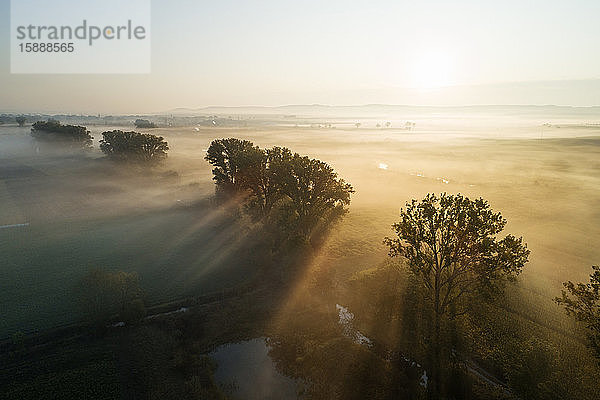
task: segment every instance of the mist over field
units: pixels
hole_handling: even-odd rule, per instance
[[[0,334],[8,344],[17,334],[38,335],[75,329],[88,318],[77,294],[82,281],[95,269],[138,274],[150,326],[163,326],[162,318],[203,318],[205,326],[201,344],[222,369],[211,370],[223,391],[256,399],[279,392],[291,399],[305,376],[281,352],[292,343],[286,330],[297,324],[310,333],[314,322],[301,322],[307,307],[316,307],[314,319],[339,317],[341,326],[364,346],[391,346],[409,354],[395,338],[404,336],[396,331],[413,325],[405,314],[417,306],[398,297],[410,294],[410,278],[391,264],[383,237],[390,236],[404,204],[432,193],[462,194],[472,199],[482,197],[509,222],[504,230],[524,239],[531,254],[521,276],[507,287],[495,313],[524,335],[560,349],[560,368],[574,368],[576,360],[589,357],[582,329],[554,302],[567,280],[586,281],[590,268],[600,257],[600,248],[595,245],[600,233],[600,115],[595,108],[545,107],[404,108],[388,106],[342,107],[294,106],[279,108],[216,108],[199,111],[178,109],[172,114],[126,117],[54,116],[65,123],[85,125],[93,137],[93,150],[82,153],[31,137],[30,126],[0,125],[0,249],[2,257],[0,304],[3,311]],[[296,250],[262,251],[258,224],[244,215],[247,209],[216,206],[212,167],[205,158],[213,140],[232,137],[250,141],[261,148],[280,146],[326,162],[355,189],[347,215],[327,228],[329,233],[308,259],[294,255]],[[152,120],[159,126],[138,131],[162,137],[169,144],[168,157],[155,168],[112,162],[98,149],[103,131],[130,130],[131,121],[137,117]],[[482,384],[503,385],[481,357],[476,365],[467,364],[468,374],[486,374]],[[263,392],[251,388],[225,389],[229,380],[266,379]],[[587,360],[581,390],[589,391],[598,372]],[[105,357],[107,348],[101,346],[88,357]],[[235,367],[239,356],[256,366]],[[216,333],[227,325],[231,331],[220,339]],[[238,319],[247,314],[247,322],[227,322],[222,318]],[[262,371],[263,378],[250,376],[252,370]],[[294,269],[282,266],[297,258]],[[311,388],[313,396],[330,396]],[[281,288],[268,295],[271,283]],[[347,388],[356,386],[356,380],[346,380]],[[191,307],[199,307],[192,315],[184,312]],[[409,356],[423,361],[418,352]]]
[[[355,1],[330,0],[205,2],[0,0],[0,400],[193,400],[600,400],[600,69],[598,1]]]
[[[29,226],[1,229],[3,252],[9,260],[4,269],[3,308],[10,316],[2,322],[4,336],[18,328],[34,329],[46,325],[45,321],[68,323],[76,317],[56,306],[64,301],[66,287],[87,268],[100,265],[137,271],[150,286],[164,268],[168,284],[175,284],[192,261],[177,262],[159,254],[157,247],[167,252],[182,244],[169,234],[166,242],[152,235],[157,230],[165,238],[165,229],[182,234],[189,229],[203,229],[212,216],[203,216],[203,206],[194,206],[213,193],[210,166],[203,158],[211,140],[228,136],[250,140],[262,147],[280,145],[328,162],[356,188],[349,215],[337,226],[327,248],[325,263],[345,274],[372,267],[385,259],[385,249],[381,243],[405,202],[431,193],[458,193],[486,199],[509,220],[508,230],[524,237],[533,254],[515,293],[515,307],[523,296],[535,306],[530,317],[545,323],[562,319],[560,311],[550,300],[566,279],[585,279],[589,266],[600,257],[600,250],[593,243],[600,233],[599,201],[600,135],[600,114],[583,119],[578,115],[544,116],[480,114],[469,118],[467,108],[463,113],[392,115],[377,117],[298,116],[281,122],[282,117],[257,117],[263,120],[248,119],[243,127],[183,127],[154,129],[151,133],[165,137],[171,148],[163,176],[153,180],[129,171],[119,172],[101,162],[101,154],[96,150],[82,158],[53,149],[41,149],[29,135],[29,128],[0,127],[1,169],[2,173],[0,225],[25,224]],[[197,251],[205,254],[216,239],[212,231],[192,233],[202,238]],[[108,127],[89,126],[96,140]],[[191,280],[202,287],[204,278],[197,272]],[[415,129],[405,130],[405,121],[415,122]],[[50,267],[54,284],[47,283]],[[391,127],[375,128],[390,121]],[[144,261],[136,260],[141,249]],[[359,128],[353,126],[356,121],[363,121]],[[190,214],[198,221],[189,223]],[[24,295],[29,290],[37,295]],[[41,246],[31,253],[32,246]]]

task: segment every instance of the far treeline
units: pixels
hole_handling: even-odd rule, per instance
[[[147,164],[156,164],[165,159],[169,149],[168,144],[163,137],[131,131],[127,132],[119,130],[102,132],[103,139],[100,140],[100,149],[109,159],[124,162],[131,162]],[[38,141],[57,145],[72,151],[90,151],[93,147],[93,138],[90,132],[84,126],[62,125],[59,121],[53,120],[39,121],[33,124],[31,130],[31,135]]]
[[[138,128],[142,129],[147,128],[155,128],[157,127],[156,124],[148,120],[144,119],[136,119],[134,122],[135,127]]]

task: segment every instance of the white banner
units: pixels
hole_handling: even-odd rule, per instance
[[[59,73],[63,74],[76,73],[149,73],[151,69],[151,5],[149,0],[11,0],[11,73]]]

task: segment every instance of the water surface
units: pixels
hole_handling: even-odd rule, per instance
[[[251,340],[223,345],[214,350],[210,355],[219,364],[215,373],[215,378],[218,383],[227,387],[233,387],[233,397],[237,399],[258,400],[290,400],[299,398],[298,393],[299,388],[296,381],[278,372],[273,361],[268,354],[269,348],[264,338],[256,338]]]

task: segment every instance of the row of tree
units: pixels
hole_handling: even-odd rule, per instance
[[[169,149],[168,144],[163,137],[131,131],[127,132],[119,130],[102,132],[103,139],[100,140],[100,150],[109,158],[113,160],[149,164],[156,164],[165,159]],[[90,132],[84,126],[62,125],[59,121],[51,119],[47,121],[38,121],[32,125],[31,134],[36,140],[47,143],[51,143],[66,147],[70,150],[80,150],[84,151],[91,150],[93,145],[93,138]]]
[[[157,128],[156,124],[146,119],[136,119],[134,122],[135,127],[138,128],[142,129],[147,128]],[[15,117],[15,122],[22,128],[27,120],[27,119],[24,115],[19,115]],[[0,119],[0,123],[4,123],[4,119]]]
[[[275,147],[268,149],[261,149],[249,141],[232,138],[214,140],[210,145],[205,158],[213,167],[213,179],[216,184],[216,191],[219,198],[227,200],[242,201],[251,215],[258,219],[275,215],[286,228],[288,232],[292,231],[309,240],[320,226],[326,225],[345,214],[354,190],[352,186],[339,177],[330,165],[322,161],[299,155],[284,147]]]

